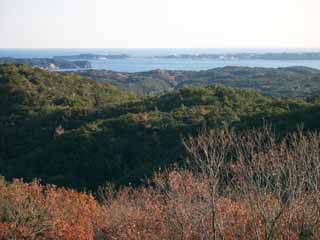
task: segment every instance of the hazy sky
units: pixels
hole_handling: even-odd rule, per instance
[[[0,0],[0,48],[101,48],[174,48],[178,47],[191,48],[268,48],[285,47],[320,48],[320,33],[319,29],[320,17],[320,0]]]

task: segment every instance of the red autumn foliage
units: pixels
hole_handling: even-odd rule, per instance
[[[0,188],[0,239],[71,239],[79,240],[106,239],[208,239],[211,232],[210,226],[209,195],[205,185],[205,179],[196,177],[192,173],[184,171],[174,171],[157,175],[154,180],[157,186],[138,188],[126,187],[119,191],[107,202],[98,203],[92,195],[71,190],[61,189],[51,186],[41,186],[39,182],[25,183],[17,180],[8,185],[2,184]],[[225,239],[264,239],[264,227],[262,219],[258,211],[253,215],[252,209],[248,209],[247,199],[235,200],[225,197],[220,197],[217,202],[217,237]],[[320,226],[318,209],[309,197],[295,203],[290,212],[286,211],[278,222],[277,228],[279,232],[277,239],[301,239],[301,234],[311,228],[315,235]],[[271,210],[276,203],[271,195],[267,200]],[[319,239],[315,236],[305,239]]]
[[[237,136],[229,136],[224,132],[219,141],[210,143],[204,150],[211,149],[211,159],[220,152],[212,148],[216,143],[225,144],[224,151],[236,151],[231,140],[245,152],[254,162],[239,160],[231,164],[222,162],[221,168],[231,180],[226,184],[225,175],[214,175],[213,180],[219,178],[219,185],[215,185],[215,198],[212,202],[211,175],[192,170],[175,169],[156,174],[144,187],[124,187],[115,191],[110,186],[99,189],[96,197],[90,194],[48,185],[44,186],[37,181],[26,183],[15,179],[10,185],[0,180],[0,240],[14,239],[33,240],[40,239],[85,240],[124,239],[134,240],[153,239],[207,239],[244,240],[250,239],[277,240],[315,240],[320,238],[320,135],[303,136],[299,135],[291,136],[290,148],[286,145],[289,139],[280,144],[270,139],[261,138],[260,152],[256,154],[256,149],[250,145],[249,138],[242,137],[246,141],[234,140]],[[210,135],[202,135],[195,144],[200,143],[204,146]],[[202,164],[201,146],[196,144],[198,163]],[[250,136],[255,145],[259,141],[259,137]],[[211,170],[213,165],[206,169],[207,165],[202,169]]]
[[[94,228],[93,221],[98,205],[92,195],[64,189],[59,189],[53,186],[41,186],[37,180],[31,183],[24,183],[16,179],[14,182],[8,185],[1,183],[0,190],[0,239],[88,239],[92,239]]]

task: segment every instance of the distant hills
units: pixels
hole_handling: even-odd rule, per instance
[[[155,71],[144,73],[151,78],[164,78],[167,83],[173,82],[171,86],[176,86],[173,91],[162,95],[140,97],[117,88],[108,83],[101,83],[74,73],[57,73],[29,67],[25,65],[4,64],[0,66],[0,174],[10,179],[17,177],[31,180],[36,177],[47,183],[83,189],[95,189],[106,181],[110,181],[116,184],[138,183],[143,177],[151,174],[156,169],[175,163],[181,163],[185,158],[184,148],[181,144],[181,137],[193,134],[205,127],[214,128],[229,127],[241,131],[248,128],[260,127],[269,122],[281,135],[294,130],[301,125],[306,129],[320,129],[320,95],[302,98],[277,98],[265,96],[256,91],[215,85],[203,86],[179,85],[182,81],[177,84],[179,77],[178,72],[175,79],[171,78],[172,72]],[[302,79],[305,71],[306,76],[315,70],[302,68],[286,69],[288,80],[296,71]],[[252,69],[227,68],[218,70],[224,73],[238,71],[236,75],[247,76]],[[198,73],[212,76],[212,70]],[[304,93],[303,84],[298,92]]]
[[[87,69],[92,68],[92,64],[91,64],[90,60],[97,60],[120,59],[124,59],[130,57],[124,54],[114,55],[109,55],[87,54],[78,54],[80,55],[60,56],[55,56],[51,58],[20,58],[4,57],[0,57],[0,64],[25,64],[31,67],[37,67],[43,69],[52,71],[73,69]]]
[[[182,59],[209,59],[232,60],[320,60],[320,52],[311,52],[291,53],[287,53],[283,52],[285,53],[239,53],[231,54],[233,53],[219,54],[179,54],[159,56],[155,56],[155,58],[159,58]]]
[[[100,60],[117,59],[125,59],[130,57],[129,55],[123,54],[113,54],[109,55],[93,54],[87,53],[89,54],[83,54],[64,56],[55,56],[54,59],[60,59],[73,60],[77,59],[88,60]]]
[[[18,58],[4,57],[0,57],[0,64],[25,64],[31,67],[36,67],[41,68],[47,70],[54,70],[67,69],[92,68],[92,64],[88,61],[80,60],[74,61],[70,61],[60,58]]]
[[[302,97],[311,96],[320,92],[320,70],[304,67],[270,68],[231,67],[224,67],[201,71],[188,71],[156,70],[147,72],[131,73],[127,73],[104,70],[82,70],[78,72],[81,76],[90,77],[100,82],[105,82],[110,83],[124,90],[130,91],[140,95],[156,94],[171,91],[187,85],[198,86],[203,86],[213,84],[219,84],[230,87],[244,88],[257,90],[267,96],[282,97]]]
[[[222,63],[219,66],[232,65],[233,60],[234,62],[241,61],[242,65],[246,66],[245,61],[262,61],[262,66],[264,66],[263,61],[286,61],[286,65],[292,65],[287,63],[291,61],[293,66],[295,61],[320,61],[320,52],[271,52],[261,53],[255,52],[247,53],[243,53],[216,53],[182,54],[160,55],[130,55],[122,53],[116,54],[107,54],[85,53],[71,55],[53,56],[49,58],[24,58],[0,57],[0,64],[25,64],[31,67],[37,67],[51,71],[70,70],[99,68],[100,69],[104,68],[109,69],[109,63],[117,65],[117,60],[122,60],[121,64],[125,64],[127,59],[132,65],[137,61],[149,61],[161,63],[166,61],[171,62],[175,60],[179,62],[180,59],[182,62],[187,61],[191,64],[194,59],[198,64],[204,60]],[[163,88],[167,89],[166,85],[160,84],[160,86],[152,86],[155,84],[149,81],[145,84],[147,88],[140,91],[145,92],[158,92],[157,88]],[[172,85],[167,88],[172,88]],[[125,67],[121,69],[126,69]]]

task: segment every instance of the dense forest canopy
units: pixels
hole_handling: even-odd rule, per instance
[[[174,163],[183,161],[185,154],[180,139],[188,134],[193,134],[203,127],[214,128],[226,127],[240,130],[255,127],[259,128],[266,123],[272,123],[279,133],[296,130],[298,126],[308,129],[318,129],[320,125],[318,120],[320,116],[320,98],[316,96],[305,98],[273,98],[254,91],[213,85],[200,87],[182,86],[169,93],[155,96],[139,97],[118,89],[110,84],[100,83],[74,73],[55,73],[22,65],[0,65],[0,85],[1,123],[0,158],[1,174],[10,179],[18,176],[30,181],[35,177],[40,178],[45,182],[72,187],[93,189],[107,181],[112,181],[117,184],[136,183],[144,176],[151,174],[153,170]],[[290,74],[294,71],[298,73],[306,69],[289,70]],[[307,91],[309,97],[309,91],[301,85],[301,92]]]
[[[186,85],[197,86],[204,86],[212,84],[219,84],[230,87],[253,89],[258,91],[266,95],[276,97],[302,97],[311,96],[320,92],[320,70],[304,67],[268,68],[232,67],[224,67],[200,71],[190,71],[156,70],[147,72],[129,73],[116,72],[105,70],[83,70],[79,71],[80,75],[93,78],[98,81],[110,83],[122,89],[131,91],[140,95],[156,94],[174,90]]]

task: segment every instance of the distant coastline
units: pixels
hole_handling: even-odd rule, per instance
[[[68,69],[87,69],[92,68],[91,62],[83,60],[69,61],[64,59],[50,58],[20,58],[4,57],[0,57],[0,64],[25,64],[31,67],[35,68],[35,67],[43,69],[52,71]]]
[[[238,53],[232,54],[228,53],[224,54],[182,54],[174,55],[158,56],[153,57],[155,58],[171,58],[182,59],[214,59],[227,60],[225,59],[234,60],[320,60],[320,52],[310,52],[292,53],[285,52],[281,53]]]
[[[274,68],[296,66],[302,66],[320,69],[320,49],[219,49],[0,49],[0,63],[23,63],[33,67],[38,67],[49,70],[56,71],[81,70],[86,69],[109,70],[119,72],[137,72],[150,71],[158,69],[175,70],[206,70],[219,67],[232,66],[261,67]]]

